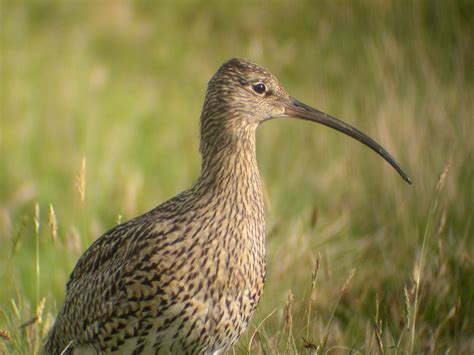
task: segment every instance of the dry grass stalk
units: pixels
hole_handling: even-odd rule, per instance
[[[40,222],[40,208],[38,203],[35,204],[34,213],[34,218],[35,232],[36,236],[39,236]]]
[[[438,192],[442,190],[444,188],[445,184],[446,177],[450,167],[451,163],[451,158],[450,158],[445,166],[443,171],[442,172],[439,176],[436,186],[436,191]]]
[[[12,245],[11,252],[12,256],[18,248],[19,243],[21,238],[23,237],[23,233],[28,223],[29,222],[27,217],[25,216],[24,216],[16,230],[12,236],[11,241],[11,247]]]
[[[292,308],[294,299],[294,295],[290,289],[287,294],[286,309],[286,314],[284,327],[287,331],[288,335],[287,342],[287,349],[286,353],[290,353],[290,349],[293,348],[295,351],[296,347],[294,346],[293,327],[293,321]]]
[[[34,214],[35,234],[35,260],[36,282],[36,300],[37,310],[40,302],[40,264],[39,245],[39,241],[40,219],[40,208],[38,203],[36,203],[35,206]]]
[[[444,189],[447,174],[449,170],[451,162],[451,157],[446,164],[442,172],[439,176],[435,189],[435,195],[430,207],[426,224],[419,258],[415,263],[414,270],[415,292],[413,304],[411,336],[410,353],[413,353],[414,349],[417,315],[419,304],[419,297],[421,286],[421,280],[424,264],[425,250],[431,227],[433,217],[438,207],[439,193]],[[438,224],[438,230],[441,228]]]
[[[42,323],[42,318],[45,305],[46,300],[47,299],[43,297],[37,307],[36,312],[36,316],[38,320],[39,323]]]
[[[86,160],[85,156],[84,156],[81,161],[80,169],[76,179],[76,188],[79,195],[80,200],[83,204],[85,197],[85,191],[86,181],[85,176],[86,164]]]
[[[267,319],[274,314],[277,309],[276,307],[275,309],[266,316],[258,325],[253,332],[249,342],[248,348],[248,352],[251,353],[251,349],[253,341],[256,335]]]
[[[341,290],[341,296],[345,291],[349,285],[357,269],[353,268],[350,273],[343,286]]]
[[[380,305],[379,296],[377,292],[376,297],[376,310],[374,320],[374,324],[376,340],[376,343],[378,347],[379,352],[382,354],[384,353],[384,348],[382,338],[382,332],[383,334],[382,325],[382,321],[380,318]]]
[[[326,346],[329,336],[330,328],[331,328],[335,313],[340,301],[342,296],[349,285],[357,269],[353,268],[350,273],[348,277],[344,283],[338,296],[335,304],[331,313],[331,315],[327,325],[322,335],[320,343],[322,348],[322,351],[325,351]]]
[[[409,292],[406,286],[405,286],[403,290],[404,290],[404,304],[405,308],[406,324],[406,328],[409,330],[411,326],[411,322],[410,309],[411,301],[410,297]]]
[[[310,330],[311,315],[312,311],[312,305],[315,301],[316,297],[316,293],[315,293],[317,278],[319,270],[320,264],[319,259],[320,261],[320,254],[319,254],[314,264],[314,267],[312,275],[311,284],[311,289],[310,296],[308,302],[307,323],[307,332],[306,336],[308,344],[310,342],[310,338],[309,334]]]
[[[439,238],[444,228],[446,221],[446,209],[444,209],[441,214],[441,216],[438,222],[436,234],[437,237]]]
[[[56,239],[57,233],[57,220],[54,209],[52,204],[50,204],[49,217],[49,227],[51,235],[52,241],[54,243]]]

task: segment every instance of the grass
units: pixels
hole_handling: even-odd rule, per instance
[[[474,259],[473,222],[474,210],[473,71],[473,23],[469,16],[474,9],[471,1],[332,1],[212,2],[82,1],[0,1],[1,46],[0,103],[0,285],[0,352],[27,354],[36,352],[62,301],[66,280],[81,253],[92,241],[116,223],[146,211],[189,186],[199,174],[198,119],[208,79],[222,62],[233,56],[250,58],[275,72],[292,96],[349,122],[375,138],[398,159],[415,183],[408,187],[386,163],[358,143],[327,129],[299,121],[266,122],[258,131],[258,159],[265,186],[267,214],[267,282],[262,301],[248,329],[234,349],[235,353],[411,353],[474,353]]]

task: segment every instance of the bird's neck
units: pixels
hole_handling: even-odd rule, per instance
[[[197,196],[201,197],[201,203],[206,206],[205,213],[210,215],[208,224],[213,232],[207,234],[211,240],[207,245],[217,245],[214,253],[208,257],[219,272],[217,278],[227,294],[242,295],[249,291],[250,297],[258,302],[264,282],[265,274],[265,226],[264,209],[262,188],[256,158],[255,135],[256,126],[246,131],[240,130],[237,136],[228,136],[214,137],[212,142],[201,141],[201,151],[203,158],[201,175],[194,188]],[[253,307],[246,317],[253,312]]]
[[[240,204],[244,203],[253,210],[258,209],[253,213],[263,213],[263,203],[261,182],[257,164],[256,155],[255,135],[256,127],[250,127],[240,130],[236,134],[219,137],[216,137],[212,144],[201,144],[202,162],[202,169],[198,184],[214,194],[227,196],[235,203]]]

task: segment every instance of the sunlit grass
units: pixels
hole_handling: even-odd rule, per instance
[[[144,212],[191,185],[199,173],[198,120],[207,81],[222,61],[235,56],[249,58],[275,72],[292,96],[351,123],[377,140],[396,157],[415,183],[407,186],[386,163],[360,144],[326,128],[303,122],[279,120],[263,124],[258,133],[258,160],[265,187],[267,214],[267,283],[261,303],[249,327],[234,351],[238,353],[337,352],[465,353],[474,352],[474,283],[473,229],[474,201],[473,79],[472,4],[463,1],[398,3],[389,1],[345,2],[329,1],[238,3],[91,1],[2,1],[0,7],[1,32],[0,117],[0,286],[0,352],[28,354],[36,352],[62,302],[66,281],[79,256],[93,240],[117,223]],[[443,188],[435,187],[449,161]]]

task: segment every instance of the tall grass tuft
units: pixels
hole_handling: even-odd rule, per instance
[[[415,290],[414,295],[413,302],[409,302],[409,299],[406,295],[406,289],[405,294],[408,305],[410,318],[409,321],[411,333],[410,349],[410,353],[414,352],[415,348],[416,326],[417,314],[419,310],[419,301],[421,289],[422,275],[423,272],[426,249],[431,230],[433,226],[433,220],[434,216],[437,211],[439,203],[439,197],[445,185],[446,178],[450,167],[450,162],[448,162],[439,177],[436,184],[432,202],[428,214],[426,225],[424,230],[420,254],[417,261],[415,262],[414,277]]]

